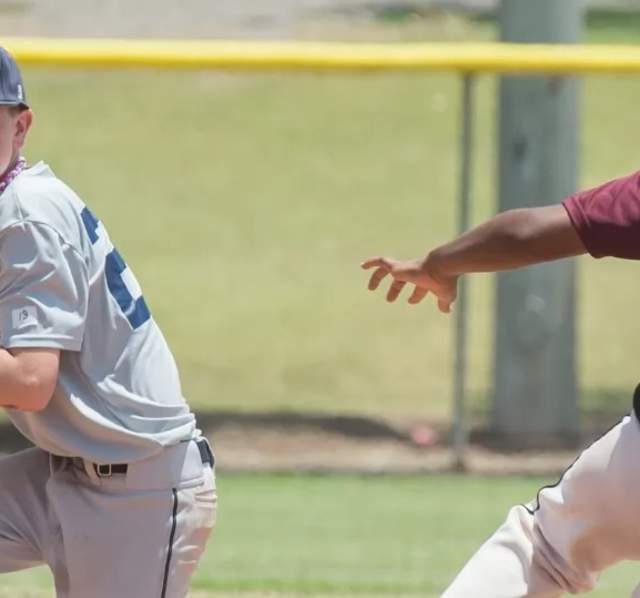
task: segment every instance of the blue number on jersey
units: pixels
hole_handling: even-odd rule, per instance
[[[126,270],[127,265],[115,248],[106,256],[105,271],[106,281],[110,292],[120,307],[126,318],[134,329],[138,328],[150,318],[150,313],[143,296],[135,300],[123,280],[122,273]],[[97,230],[99,221],[86,206],[81,213],[81,218],[86,229],[91,243],[95,244],[98,239]]]

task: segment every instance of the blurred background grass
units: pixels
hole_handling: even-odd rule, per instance
[[[386,305],[381,296],[368,295],[358,263],[369,254],[418,255],[453,235],[457,200],[459,81],[449,74],[319,75],[266,75],[152,72],[87,72],[27,69],[26,78],[37,119],[27,153],[32,162],[42,158],[85,199],[102,220],[142,282],[148,302],[178,357],[187,396],[198,409],[335,411],[447,420],[450,405],[451,321],[428,304],[416,308]],[[637,378],[635,365],[640,339],[627,319],[636,311],[634,264],[582,259],[579,277],[579,357],[584,409],[588,412],[625,410]],[[638,160],[629,142],[637,127],[636,106],[640,83],[637,78],[597,76],[583,80],[583,187],[636,170]],[[490,216],[495,211],[495,78],[480,79],[473,203],[474,222]],[[492,365],[492,277],[472,278],[470,388],[478,414],[486,408]],[[423,37],[471,40],[495,35],[490,21],[441,14],[438,18],[393,14],[375,22],[401,39],[420,28]],[[591,17],[588,42],[633,41],[639,37],[638,17],[617,18]]]

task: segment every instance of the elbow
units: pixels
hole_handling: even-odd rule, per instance
[[[21,381],[20,387],[17,391],[17,395],[13,403],[13,407],[21,411],[30,412],[39,412],[44,410],[48,405],[55,391],[55,384],[52,384],[50,379],[40,377],[35,374],[30,374]]]
[[[8,377],[2,404],[21,411],[32,412],[43,411],[48,405],[54,394],[57,385],[59,365],[59,350],[45,349],[12,349],[11,354],[13,358],[11,373]]]
[[[514,247],[525,246],[529,245],[536,237],[539,233],[539,217],[538,210],[534,208],[524,208],[515,210],[505,213],[505,225],[501,232],[505,243]]]
[[[503,224],[496,232],[496,237],[499,242],[501,250],[504,254],[514,256],[524,256],[537,261],[542,261],[546,260],[547,245],[549,245],[548,224],[545,218],[544,208],[525,208],[505,212]]]

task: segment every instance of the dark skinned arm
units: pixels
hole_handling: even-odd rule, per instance
[[[441,312],[449,312],[457,293],[457,282],[460,275],[476,272],[497,272],[583,254],[587,251],[562,204],[547,207],[512,210],[501,213],[457,238],[432,250],[425,258],[404,261],[382,257],[374,257],[363,262],[362,269],[376,268],[370,277],[369,289],[374,291],[388,274],[394,278],[387,294],[387,301],[395,301],[407,284],[415,285],[408,303],[417,304],[430,292],[436,296]]]

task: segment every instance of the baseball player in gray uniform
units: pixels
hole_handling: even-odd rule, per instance
[[[634,394],[633,412],[583,452],[556,483],[541,489],[531,502],[513,507],[504,523],[475,554],[445,592],[442,598],[554,598],[566,593],[586,592],[594,588],[602,570],[622,560],[640,560],[640,474],[636,463],[640,451],[640,385]],[[387,295],[388,301],[394,302],[406,285],[414,286],[408,302],[418,304],[430,293],[434,295],[442,312],[449,312],[456,297],[458,279],[462,275],[475,272],[495,272],[588,253],[597,258],[608,256],[640,260],[640,171],[566,198],[561,204],[538,208],[513,210],[502,213],[458,238],[431,251],[426,258],[405,261],[381,257],[370,258],[361,265],[366,269],[374,268],[368,287],[374,291],[387,275],[393,279]],[[640,598],[640,585],[631,596]]]
[[[20,154],[32,121],[20,72],[12,56],[0,48],[0,403],[13,423],[36,447],[0,459],[0,573],[45,564],[53,571],[57,596],[68,598],[177,598],[186,596],[189,582],[214,525],[216,508],[213,455],[183,397],[175,361],[145,301],[135,276],[111,241],[103,222],[42,162],[29,167]]]

